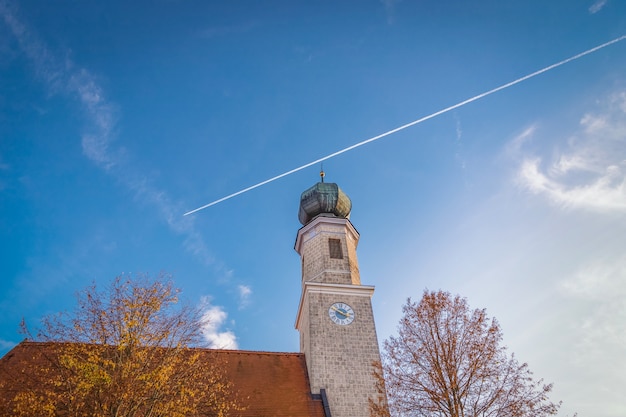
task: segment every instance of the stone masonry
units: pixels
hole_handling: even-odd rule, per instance
[[[371,303],[374,287],[361,285],[356,252],[359,235],[348,219],[321,215],[300,229],[296,242],[296,249],[302,258],[302,295],[296,325],[300,333],[300,349],[305,355],[312,392],[317,394],[322,387],[326,390],[333,417],[348,417],[369,416],[368,398],[375,399],[376,391],[372,363],[380,359],[376,332]],[[354,310],[354,320],[349,325],[339,325],[330,320],[329,309],[336,302],[348,304]],[[329,239],[341,240],[342,259],[334,259],[330,257]]]

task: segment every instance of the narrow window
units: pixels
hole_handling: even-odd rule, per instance
[[[343,259],[343,257],[341,245],[341,240],[339,239],[329,239],[329,246],[330,258],[337,259]]]

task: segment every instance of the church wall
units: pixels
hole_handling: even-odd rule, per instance
[[[315,222],[306,230],[302,230],[300,239],[302,262],[302,282],[311,281],[342,284],[360,285],[360,280],[356,248],[358,241],[358,233],[350,231],[349,221],[342,219],[338,221],[331,218]],[[335,259],[330,256],[329,239],[338,239],[341,243],[342,259]]]
[[[306,353],[312,391],[317,394],[320,388],[325,388],[334,417],[368,416],[368,398],[375,398],[376,392],[372,363],[380,359],[378,345],[370,299],[368,296],[342,295],[323,293],[312,293],[307,308],[310,321],[308,328],[309,334],[310,351]],[[355,313],[355,319],[351,324],[343,326],[332,322],[327,311],[334,302],[342,302],[351,306]]]

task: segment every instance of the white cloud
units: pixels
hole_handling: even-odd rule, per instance
[[[536,338],[547,343],[537,360],[548,370],[553,369],[562,379],[554,382],[570,397],[562,399],[572,407],[591,409],[592,404],[603,404],[605,415],[624,415],[621,387],[626,383],[626,362],[620,361],[626,341],[626,258],[624,254],[623,221],[626,210],[626,92],[618,92],[598,101],[591,110],[582,113],[578,124],[569,129],[561,127],[562,137],[553,139],[542,137],[543,129],[531,129],[511,141],[508,148],[517,162],[516,179],[521,187],[567,212],[541,222],[542,229],[535,228],[538,237],[532,246],[519,252],[531,260],[538,244],[549,250],[537,258],[537,271],[529,271],[528,276],[545,276],[545,284],[553,279],[555,292],[540,309],[547,314],[535,322]],[[584,401],[575,395],[586,381],[595,381],[587,386],[588,395]],[[545,351],[559,351],[560,361],[553,361]],[[555,144],[547,153],[543,150],[547,144]]]
[[[536,194],[544,194],[554,203],[564,208],[577,208],[601,211],[626,211],[626,191],[625,164],[607,166],[605,172],[596,176],[594,180],[585,184],[569,185],[542,172],[539,159],[524,161],[519,174],[520,181],[524,187]],[[556,172],[559,167],[550,167],[547,171]]]
[[[597,0],[588,8],[590,9],[588,9],[591,14],[594,14],[598,12],[607,4],[607,0]]]
[[[239,308],[242,309],[246,307],[249,303],[250,301],[250,297],[252,294],[252,290],[250,286],[244,285],[238,285],[239,297]]]
[[[525,156],[521,162],[517,178],[520,185],[533,193],[542,195],[557,206],[570,209],[584,209],[603,212],[626,212],[626,93],[622,93],[611,95],[604,105],[600,113],[586,113],[580,120],[580,128],[568,139],[564,150],[556,149],[550,163],[544,163],[541,157],[534,156]],[[509,147],[516,150],[520,150],[524,142],[536,132],[533,128],[512,141]]]
[[[203,325],[202,332],[205,339],[208,344],[209,348],[216,349],[237,349],[238,346],[235,334],[229,330],[220,331],[227,318],[227,313],[219,306],[214,306],[210,304],[210,299],[205,297],[203,301],[205,311],[202,318]]]

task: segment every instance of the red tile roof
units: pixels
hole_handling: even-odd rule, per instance
[[[201,353],[209,360],[216,355],[224,363],[225,371],[241,401],[246,408],[242,411],[236,411],[230,414],[234,417],[280,417],[284,416],[299,417],[325,417],[322,401],[311,394],[304,355],[297,353],[281,353],[246,351],[200,349]],[[11,402],[16,393],[27,388],[32,389],[37,380],[31,377],[45,359],[45,355],[53,354],[61,344],[30,342],[25,341],[21,343],[0,359],[0,415],[12,415]]]

